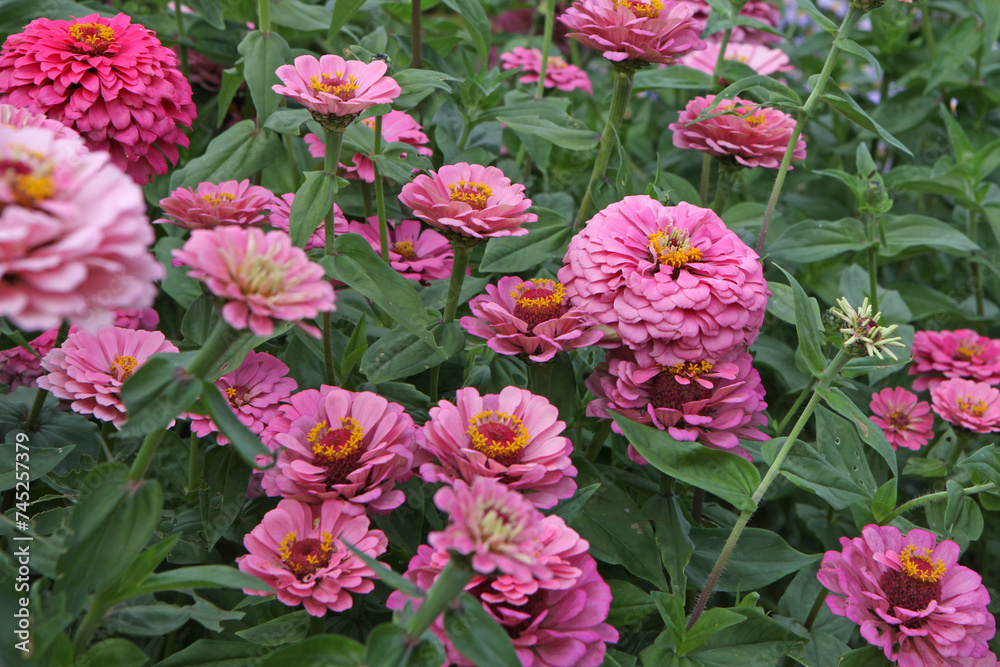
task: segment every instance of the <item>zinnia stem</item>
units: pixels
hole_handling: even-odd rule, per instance
[[[185,489],[185,493],[190,493],[197,488],[197,484],[196,479],[198,475],[198,444],[199,438],[193,431],[190,436],[189,447],[189,460],[188,483]]]
[[[209,378],[211,371],[219,366],[225,358],[233,342],[237,339],[236,333],[221,316],[198,353],[185,369],[187,374],[194,377],[204,379]]]
[[[929,0],[920,0],[921,20],[921,24],[927,50],[929,56],[932,62],[935,58],[936,46],[933,30],[933,26],[930,20],[930,13]]]
[[[413,639],[419,638],[430,626],[464,590],[466,585],[472,580],[474,573],[466,559],[453,554],[448,563],[428,591],[420,607],[406,626],[407,635]]]
[[[543,41],[541,51],[541,60],[540,65],[539,78],[535,98],[542,99],[544,95],[545,79],[547,71],[549,54],[551,45],[554,21],[555,0],[545,0],[545,7]]]
[[[329,385],[335,385],[335,375],[333,361],[332,338],[332,320],[329,312],[325,312],[322,317],[323,327],[323,338],[324,364],[327,382]]]
[[[443,321],[448,324],[454,320],[458,305],[472,247],[461,241],[457,242],[452,241],[454,255],[453,264]]]
[[[373,166],[376,207],[379,227],[381,255],[386,264],[390,264],[388,236],[383,186],[382,179],[377,165],[374,160],[375,156],[381,154],[382,115],[375,117],[374,128],[375,133],[372,165]]]
[[[815,85],[798,115],[797,120],[781,163],[779,167],[763,218],[761,228],[755,249],[758,255],[762,255],[769,227],[799,138],[809,116],[820,101],[841,50],[835,41],[831,48],[821,72],[816,80]],[[846,39],[863,12],[857,8],[851,7],[845,16],[836,36],[837,39]]]
[[[181,6],[181,2],[177,1],[174,8],[178,38],[178,46],[181,71],[186,80],[189,76],[189,67],[188,48],[185,42],[185,34]]]
[[[166,432],[163,428],[155,432],[147,434],[133,464],[128,476],[128,479],[133,482],[138,482],[143,479],[151,463],[153,457],[164,437]]]
[[[877,287],[877,252],[874,247],[869,247],[868,251],[869,259],[869,286],[870,292],[869,296],[873,311],[878,312],[879,310]]]
[[[924,504],[945,500],[948,498],[948,491],[941,491],[914,498],[898,507],[881,521],[879,525],[888,525],[896,518],[912,509]],[[997,491],[997,486],[993,483],[988,483],[963,489],[963,496],[969,496],[984,492]]]
[[[975,302],[976,315],[980,318],[984,316],[984,295],[979,262],[973,261],[970,266]],[[976,212],[970,210],[967,228],[967,236],[975,243],[977,242],[978,222],[978,217]]]
[[[718,179],[714,201],[711,207],[713,211],[721,216],[734,185],[740,174],[740,167],[734,164],[730,164],[721,160],[719,164]]]
[[[330,180],[330,185],[335,195],[338,189],[337,181],[340,162],[340,157],[343,138],[343,131],[337,131],[324,128],[325,140],[325,147],[324,170]],[[335,244],[335,196],[331,200],[330,211],[324,222],[325,240],[325,255],[330,256],[334,254]]]
[[[258,28],[261,32],[266,34],[271,32],[270,7],[270,0],[258,0],[258,6],[259,24]]]
[[[411,26],[412,54],[410,67],[416,69],[422,69],[422,33],[421,22],[422,2],[419,0],[411,0]]]
[[[45,389],[39,388],[28,414],[24,423],[24,427],[26,431],[32,431],[37,427],[46,398],[49,392]],[[57,332],[56,336],[52,349],[56,349],[62,346],[66,339],[69,332],[69,323],[64,321]]]

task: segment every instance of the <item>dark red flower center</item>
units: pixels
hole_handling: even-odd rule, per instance
[[[561,317],[567,310],[565,303],[566,299],[564,286],[558,282],[550,280],[537,280],[520,283],[511,293],[511,297],[517,302],[513,314],[527,324],[528,330],[532,331],[537,324]]]
[[[931,550],[923,548],[923,554],[916,554],[916,547],[910,544],[899,555],[903,568],[902,572],[890,568],[881,578],[879,583],[890,605],[916,612],[926,609],[930,602],[940,598],[942,590],[941,580],[947,569],[940,559],[931,560]],[[920,627],[921,619],[914,619],[902,624],[909,628]]]
[[[894,410],[887,417],[891,429],[898,431],[906,430],[911,425],[911,420],[907,414],[899,410]]]
[[[419,259],[416,254],[413,243],[407,240],[395,243],[392,248],[392,251],[401,256],[401,259],[408,262],[413,262]]]
[[[72,24],[69,28],[69,35],[76,43],[73,48],[79,53],[90,55],[103,55],[113,43],[116,36],[114,31],[111,27],[98,23],[88,22]]]
[[[680,363],[674,366],[662,368],[661,372],[652,379],[649,389],[650,401],[654,407],[681,410],[685,403],[702,400],[711,394],[712,388],[704,386],[696,380],[703,374],[710,372],[714,366],[710,363],[703,361]],[[677,378],[685,378],[687,382],[680,382]]]
[[[237,408],[247,404],[250,400],[250,391],[246,386],[240,385],[236,385],[231,387],[226,388],[225,392],[232,405]]]
[[[524,448],[530,441],[530,435],[519,418],[509,414],[495,411],[483,411],[469,419],[467,433],[470,438],[472,448],[482,453],[504,466],[509,466],[519,461]]]
[[[355,470],[363,452],[363,441],[364,431],[359,422],[352,418],[342,417],[340,428],[331,430],[327,421],[319,422],[308,435],[308,442],[312,448],[314,465],[326,468],[327,472],[326,479],[327,490],[331,490],[334,485],[347,483],[349,474]]]
[[[330,533],[323,532],[320,539],[315,538],[297,539],[294,531],[285,536],[279,546],[278,553],[286,567],[300,580],[329,565],[331,553],[333,552],[332,537]]]

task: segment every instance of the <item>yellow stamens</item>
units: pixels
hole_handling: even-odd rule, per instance
[[[550,56],[547,60],[547,69],[562,69],[568,67],[567,62],[563,58],[556,56]]]
[[[682,267],[693,261],[699,261],[702,257],[701,250],[690,245],[689,233],[685,229],[671,228],[667,230],[659,230],[649,235],[649,249],[654,259],[660,263],[677,268]]]
[[[757,113],[751,115],[747,115],[745,118],[746,122],[752,127],[758,127],[766,123],[766,118],[763,112],[758,111]]]
[[[663,6],[661,0],[652,0],[648,3],[641,0],[612,0],[617,5],[628,9],[638,18],[657,18],[662,10]]]
[[[412,242],[407,240],[398,242],[393,245],[392,250],[399,255],[400,255],[403,260],[408,261],[414,261],[418,259]]]
[[[680,375],[693,379],[697,378],[701,375],[710,372],[713,368],[713,364],[703,360],[699,362],[682,362],[664,369],[674,376]]]
[[[969,414],[974,417],[982,417],[987,410],[987,406],[984,400],[980,399],[973,400],[973,396],[966,396],[958,399],[957,404],[960,410]]]
[[[520,419],[510,414],[496,411],[483,411],[469,419],[467,433],[471,440],[471,444],[474,449],[497,461],[504,462],[512,462],[530,441],[530,435],[523,425]]]
[[[945,564],[941,559],[934,559],[933,564],[931,558],[932,550],[926,548],[922,549],[923,554],[915,555],[917,547],[913,545],[909,545],[899,554],[904,573],[909,577],[920,581],[934,583],[939,582],[947,570]]]
[[[375,119],[373,118],[365,118],[367,119],[363,119],[359,122],[361,122],[370,128],[374,130],[375,124]]]
[[[55,185],[52,178],[48,176],[37,176],[32,173],[14,176],[12,187],[14,198],[19,205],[26,206],[32,206],[38,202],[50,199],[55,193]]]
[[[509,294],[516,301],[518,306],[539,310],[553,307],[562,306],[566,299],[565,288],[562,284],[556,281],[545,279],[534,280],[534,286],[522,282]],[[543,291],[549,291],[549,295],[538,295]],[[531,296],[525,296],[530,292]]]
[[[959,345],[957,349],[957,354],[962,360],[970,361],[984,354],[986,348],[970,339],[964,339]]]
[[[227,193],[219,193],[217,194],[210,194],[202,195],[202,199],[210,205],[217,206],[225,202],[233,202],[236,198],[235,194]]]
[[[346,459],[358,453],[362,446],[364,431],[361,425],[357,420],[347,417],[340,417],[340,430],[347,430],[346,438],[330,437],[336,432],[330,429],[327,421],[318,422],[307,436],[307,441],[311,446],[313,454],[319,459],[330,462]]]
[[[114,30],[110,27],[97,23],[89,22],[87,23],[79,23],[72,25],[69,29],[70,36],[77,41],[83,42],[91,46],[112,41],[116,36]]]
[[[121,370],[121,380],[123,381],[132,375],[135,369],[138,365],[138,361],[135,357],[122,355],[116,358],[112,365],[111,371],[113,374],[117,374],[116,368]]]
[[[344,100],[353,98],[358,88],[357,77],[352,75],[344,79],[344,74],[340,72],[335,72],[331,75],[326,73],[320,76],[310,76],[310,85],[315,91],[327,93],[340,98]]]
[[[459,181],[448,186],[450,193],[450,199],[453,201],[461,201],[478,210],[482,210],[486,205],[489,197],[493,195],[491,188],[485,184],[477,182]]]

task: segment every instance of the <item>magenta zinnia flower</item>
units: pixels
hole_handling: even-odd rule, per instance
[[[405,278],[426,284],[430,281],[450,277],[453,263],[453,251],[447,239],[437,231],[425,228],[417,220],[402,220],[397,223],[393,221],[387,221],[390,265]],[[376,252],[381,252],[381,246],[378,217],[371,217],[364,223],[351,221],[348,225],[348,231],[363,236]]]
[[[715,99],[713,95],[692,99],[679,114],[678,121],[668,126],[673,132],[673,142],[676,147],[698,150],[719,158],[731,160],[745,167],[760,167],[777,169],[780,165],[795,126],[795,119],[780,110],[756,106],[753,102],[735,98],[730,102],[721,103],[713,112],[722,114],[700,121],[695,121],[699,114],[710,106]],[[806,156],[806,144],[800,135],[793,153],[792,161],[803,161]]]
[[[933,533],[914,528],[904,537],[896,527],[867,525],[858,539],[841,538],[843,551],[826,551],[818,577],[819,581],[834,594],[825,599],[833,614],[847,618],[860,626],[861,635],[870,643],[883,649],[886,658],[905,667],[978,667],[997,663],[986,642],[995,635],[995,618],[986,610],[991,598],[977,573],[958,564],[959,546],[948,539],[938,544]]]
[[[1000,431],[1000,390],[983,383],[965,379],[956,378],[943,381],[931,389],[932,407],[935,413],[948,422],[977,433],[990,433]]]
[[[444,166],[437,172],[418,176],[410,183],[403,186],[399,200],[414,210],[415,216],[438,228],[455,235],[477,239],[507,236],[522,236],[529,232],[520,225],[538,220],[535,214],[526,212],[532,201],[524,197],[524,185],[512,184],[499,168],[466,163]]]
[[[517,277],[504,277],[495,285],[486,285],[487,294],[476,297],[470,303],[473,315],[461,318],[461,325],[471,334],[487,340],[487,345],[496,352],[507,355],[525,354],[532,362],[550,361],[558,352],[593,345],[602,339],[604,333],[593,324],[582,310],[571,308],[567,303],[564,286],[556,281],[541,279],[523,281]]]
[[[71,333],[61,347],[53,349],[42,359],[41,364],[49,374],[38,378],[38,386],[52,392],[56,397],[72,401],[71,408],[80,414],[92,414],[99,420],[112,422],[119,427],[127,418],[125,406],[121,399],[120,390],[123,383],[155,353],[179,351],[161,332],[126,329],[111,326],[95,332],[83,331]]]
[[[295,193],[287,193],[273,201],[270,216],[270,225],[288,233],[290,228],[290,221],[291,207],[294,201]],[[305,249],[320,249],[325,248],[325,223],[321,221],[306,243]],[[339,235],[348,232],[348,223],[339,206],[334,203],[334,226],[335,234]]]
[[[23,32],[8,37],[0,54],[0,101],[39,112],[76,130],[92,149],[109,152],[112,162],[140,184],[148,183],[155,174],[164,174],[179,158],[177,145],[187,147],[190,142],[178,125],[190,127],[196,115],[190,85],[177,68],[177,60],[172,51],[162,45],[153,32],[138,24],[132,24],[129,16],[121,13],[111,19],[94,14],[73,20],[37,19],[28,24]]]
[[[781,50],[754,43],[740,43],[731,41],[727,46],[724,59],[742,62],[751,68],[758,74],[767,76],[779,72],[789,71],[793,69],[788,56]],[[682,58],[681,64],[703,72],[711,76],[714,72],[719,53],[721,42],[717,40],[709,40],[705,51],[695,51]]]
[[[556,88],[563,91],[582,90],[589,94],[593,94],[592,85],[588,75],[577,66],[568,64],[561,56],[548,56],[544,88]],[[542,54],[541,50],[536,48],[514,47],[511,52],[501,54],[500,59],[504,70],[521,68],[522,74],[517,81],[526,84],[537,83],[541,72],[541,64]]]
[[[119,309],[114,312],[114,326],[124,328],[132,329],[155,330],[159,322],[159,316],[156,310],[152,308],[144,308],[142,309]]]
[[[267,495],[293,497],[309,502],[317,502],[329,498],[338,498],[370,506],[373,510],[387,511],[398,507],[404,500],[404,493],[393,486],[411,477],[415,467],[429,457],[416,449],[414,423],[403,407],[371,392],[354,392],[324,385],[318,390],[306,390],[293,395],[281,406],[268,429],[268,447],[279,448],[276,466],[264,473],[263,487]]]
[[[217,184],[205,182],[199,184],[196,191],[191,188],[177,188],[166,198],[160,200],[159,204],[165,214],[173,219],[157,219],[156,223],[170,223],[188,230],[213,228],[222,225],[261,226],[269,223],[268,212],[275,206],[276,198],[269,189],[253,185],[247,179],[241,182],[228,181]]]
[[[459,389],[456,394],[456,404],[443,400],[430,409],[430,419],[418,433],[418,444],[436,457],[439,463],[425,463],[419,470],[424,481],[451,484],[457,478],[471,483],[476,477],[500,477],[509,487],[525,493],[534,506],[546,509],[555,506],[558,500],[572,496],[576,488],[574,478],[577,473],[569,458],[573,448],[569,439],[559,435],[566,425],[558,419],[558,410],[545,398],[509,385],[498,394],[481,395],[473,386]]]
[[[781,13],[777,6],[766,0],[748,0],[740,12],[740,16],[754,19],[773,28],[777,28],[781,20]],[[752,28],[737,25],[732,28],[731,42],[736,43],[773,44],[782,40],[781,36]],[[710,10],[710,6],[707,0],[678,0],[694,9],[693,18],[699,23],[699,31],[703,30],[706,24]]]
[[[991,385],[1000,384],[1000,340],[991,339],[968,329],[949,331],[919,331],[915,334],[912,349],[913,361],[908,374],[917,376],[913,383],[914,391],[921,391],[935,387],[948,378],[965,378]]]
[[[244,544],[249,553],[236,558],[240,570],[259,578],[276,592],[278,600],[289,606],[303,605],[310,615],[322,618],[327,611],[340,612],[353,607],[352,594],[366,594],[374,588],[375,573],[344,545],[349,544],[371,558],[376,558],[385,553],[388,541],[383,531],[370,528],[370,522],[362,507],[336,500],[327,500],[321,505],[310,505],[289,499],[278,502],[277,508],[265,514],[260,524],[244,537]],[[244,589],[247,595],[272,595],[271,591]]]
[[[189,275],[206,283],[213,294],[226,300],[221,313],[226,322],[237,329],[248,329],[257,336],[273,335],[275,321],[295,322],[300,328],[319,337],[319,331],[301,320],[314,318],[320,313],[334,310],[335,295],[322,267],[308,260],[304,250],[291,245],[288,234],[281,231],[264,232],[259,229],[230,226],[223,226],[210,230],[194,230],[183,248],[174,251],[174,255],[182,264],[191,268]]]
[[[37,354],[33,354],[17,344],[9,349],[0,351],[0,383],[7,385],[10,391],[22,387],[37,388],[37,379],[45,373],[41,363],[42,359],[51,351],[55,343],[59,328],[55,327],[28,341],[29,345]],[[75,333],[77,328],[72,326],[69,333]]]
[[[882,429],[893,448],[904,447],[915,451],[927,444],[933,435],[933,417],[930,413],[930,405],[925,402],[918,402],[916,394],[899,387],[885,389],[872,395],[870,406],[872,412],[871,421]]]
[[[715,363],[734,350],[742,350],[755,340],[764,316],[769,293],[758,255],[741,241],[714,212],[685,203],[668,207],[645,195],[627,197],[596,214],[571,241],[557,278],[565,285],[571,304],[618,331],[624,343],[632,349],[646,348],[651,342],[654,362],[667,367],[684,362]]]

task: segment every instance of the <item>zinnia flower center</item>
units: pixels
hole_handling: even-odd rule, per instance
[[[892,429],[899,431],[904,430],[910,426],[910,420],[907,414],[899,410],[894,410],[887,416]]]
[[[69,31],[71,38],[84,46],[76,49],[79,53],[98,55],[104,54],[117,35],[111,27],[98,23],[89,22],[87,23],[77,23],[70,26]]]
[[[568,65],[564,59],[560,57],[556,56],[550,56],[547,60],[547,69],[562,69],[568,67]]]
[[[243,280],[243,292],[247,295],[253,294],[268,297],[283,293],[288,286],[286,278],[289,270],[295,262],[280,263],[267,255],[259,255],[251,258],[242,274],[246,277]]]
[[[879,584],[883,590],[890,605],[916,612],[924,610],[931,601],[939,598],[942,591],[941,579],[946,572],[946,568],[942,560],[936,559],[932,562],[930,549],[923,549],[923,554],[916,554],[916,546],[910,544],[899,555],[903,567],[903,571],[889,570],[881,577]],[[902,625],[910,628],[919,627],[922,619],[913,619]]]
[[[25,147],[15,145],[15,149],[21,155],[22,159],[17,158],[0,160],[0,177],[8,184],[10,201],[2,203],[13,203],[25,207],[33,207],[39,202],[52,198],[56,192],[55,182],[51,176],[51,166],[44,163],[44,157]]]
[[[248,387],[241,385],[236,385],[225,389],[225,392],[231,404],[235,407],[240,407],[249,403],[250,401],[250,391]]]
[[[613,0],[616,5],[628,9],[638,18],[657,18],[663,8],[663,6],[660,0],[652,0],[648,3],[641,0]]]
[[[311,446],[314,457],[313,464],[327,468],[326,482],[328,490],[334,485],[346,483],[348,474],[353,472],[363,452],[363,442],[364,430],[357,420],[347,417],[340,417],[340,428],[331,430],[326,420],[318,422],[306,438]]]
[[[975,399],[971,396],[968,395],[957,399],[957,404],[960,410],[974,417],[981,417],[987,412],[987,406],[984,400],[980,399]]]
[[[713,365],[704,360],[700,362],[683,362],[670,367],[663,367],[660,373],[654,378],[649,389],[650,401],[655,408],[660,408],[680,410],[685,403],[702,400],[708,396],[712,390],[695,381],[699,376],[712,370]],[[685,378],[685,382],[679,381],[679,378]]]
[[[111,367],[110,374],[115,375],[119,381],[123,382],[130,377],[138,365],[138,361],[135,357],[122,355],[116,358]]]
[[[959,359],[966,361],[972,361],[984,354],[985,350],[984,347],[969,339],[964,339],[957,348],[957,355]]]
[[[676,268],[680,268],[693,261],[699,261],[703,257],[700,249],[691,246],[689,232],[680,228],[671,228],[667,230],[659,230],[649,235],[649,249],[654,261],[662,265],[668,265]]]
[[[459,181],[448,186],[450,193],[450,200],[464,202],[474,209],[481,210],[486,206],[488,199],[493,194],[490,187],[480,182]]]
[[[516,304],[513,314],[526,323],[530,332],[539,323],[558,318],[565,313],[565,288],[561,283],[548,279],[531,281],[535,284],[523,282],[516,287],[511,293],[511,297],[515,299]]]
[[[223,203],[228,203],[233,202],[236,198],[236,196],[230,193],[222,193],[202,195],[202,199],[209,204],[213,206],[217,206]]]
[[[747,123],[752,127],[758,127],[766,123],[766,118],[762,112],[758,111],[757,113],[748,115],[744,117]]]
[[[518,461],[523,449],[530,441],[530,436],[519,418],[509,414],[495,411],[483,411],[472,417],[468,423],[467,433],[471,439],[472,447],[502,465],[509,466]]]
[[[321,534],[322,539],[312,538],[297,540],[295,530],[285,536],[279,546],[278,552],[282,561],[291,572],[300,580],[312,575],[329,564],[331,554],[333,550],[332,535],[326,531]]]
[[[357,77],[352,75],[345,77],[343,73],[339,72],[335,72],[332,74],[325,73],[320,76],[310,76],[310,86],[317,92],[323,92],[337,97],[343,100],[349,100],[353,98],[358,89]]]
[[[418,259],[412,241],[401,241],[394,244],[392,248],[393,252],[397,253],[405,261],[412,262]]]

